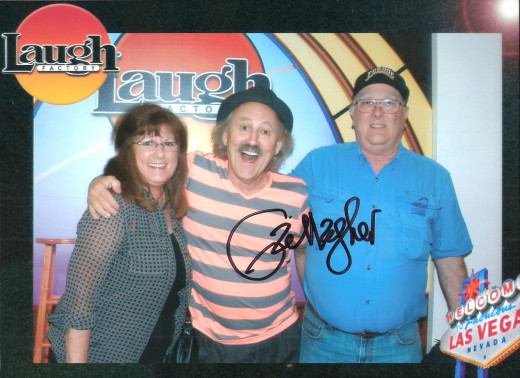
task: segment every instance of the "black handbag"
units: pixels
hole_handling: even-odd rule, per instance
[[[175,362],[181,364],[186,364],[192,362],[196,354],[195,331],[192,326],[191,319],[187,318],[182,327],[180,336],[177,345],[175,357]]]

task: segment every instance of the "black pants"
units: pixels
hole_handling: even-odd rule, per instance
[[[227,345],[216,342],[197,331],[196,332],[198,345],[199,363],[297,363],[299,360],[301,324],[297,321],[293,325],[279,334],[259,343],[240,345]]]

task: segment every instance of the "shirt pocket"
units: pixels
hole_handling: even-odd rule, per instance
[[[136,243],[130,247],[129,254],[129,268],[130,272],[139,275],[166,275],[172,268],[173,261],[172,256],[172,252],[164,243],[159,235],[146,236],[142,235],[141,237],[138,237],[139,243]],[[155,240],[150,239],[150,237],[154,238]]]
[[[397,215],[399,219],[402,231],[396,239],[399,245],[396,247],[408,258],[414,260],[427,260],[430,254],[432,243],[432,223],[440,210],[441,209],[433,204],[431,199],[417,192],[408,192],[403,196],[397,197]]]
[[[325,188],[320,188],[309,193],[309,199],[312,210],[317,222],[325,218],[333,220],[345,217],[345,203],[351,198],[356,196],[352,192],[344,191],[336,191]]]

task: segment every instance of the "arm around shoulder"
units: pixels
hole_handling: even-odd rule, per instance
[[[121,183],[113,176],[98,176],[91,181],[88,192],[88,208],[91,215],[95,220],[99,220],[101,216],[108,218],[112,215],[116,215],[119,208],[119,206],[110,191],[111,188],[116,193],[121,193]]]

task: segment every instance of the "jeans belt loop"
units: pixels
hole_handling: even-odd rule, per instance
[[[376,337],[383,336],[388,334],[388,332],[381,333],[373,332],[366,330],[362,332],[354,333],[344,331],[335,327],[331,325],[320,317],[312,305],[308,300],[307,304],[310,311],[314,316],[328,327],[340,332],[351,335],[357,336],[363,339],[371,339]]]

